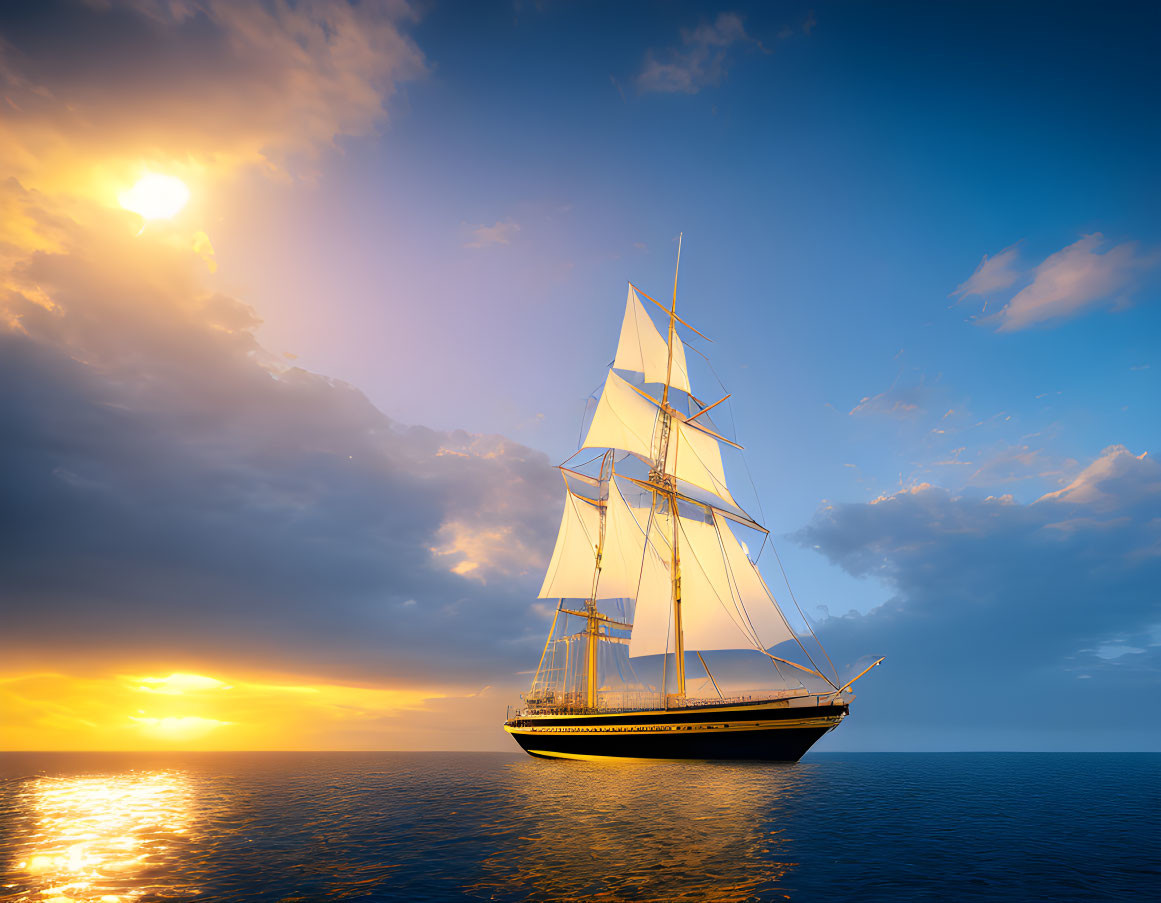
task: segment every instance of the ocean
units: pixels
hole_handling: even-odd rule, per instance
[[[617,765],[539,760],[513,753],[0,753],[0,899],[26,901],[228,901],[629,900],[684,901],[1128,900],[1161,898],[1161,754],[810,754],[799,764],[627,763]]]

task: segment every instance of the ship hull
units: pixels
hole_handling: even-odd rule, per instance
[[[789,706],[785,702],[730,707],[712,706],[681,708],[662,711],[577,715],[541,715],[511,719],[504,728],[529,755],[546,758],[675,759],[775,761],[792,762],[799,760],[817,740],[838,725],[848,712],[848,705]]]

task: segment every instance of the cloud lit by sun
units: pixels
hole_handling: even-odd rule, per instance
[[[119,194],[118,199],[123,208],[138,214],[148,221],[162,219],[168,219],[179,213],[189,201],[190,192],[187,186],[179,179],[173,176],[154,173],[148,173],[143,176],[129,189]]]

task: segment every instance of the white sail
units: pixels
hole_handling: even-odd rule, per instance
[[[659,332],[645,310],[635,289],[629,285],[625,312],[613,368],[641,372],[646,382],[665,383],[668,373],[670,386],[689,393],[690,389],[684,344],[678,336],[674,335],[672,371],[669,370],[667,341]]]
[[[683,644],[688,651],[723,649],[765,649],[794,637],[758,574],[722,517],[709,522],[682,515],[679,519],[678,552],[681,581]],[[663,509],[633,509],[625,507],[638,529],[639,541],[644,545],[645,530],[648,525],[650,541],[643,551],[645,565],[638,588],[629,653],[633,657],[671,652],[675,647],[672,585],[669,568],[672,556],[673,520]]]
[[[600,510],[596,505],[566,490],[565,504],[556,544],[538,598],[591,598],[596,565],[596,553],[600,535]]]
[[[661,409],[657,403],[639,393],[624,379],[610,370],[582,448],[612,448],[630,452],[649,462],[656,460],[659,449]],[[681,481],[713,494],[729,506],[738,507],[727,486],[718,440],[690,424],[683,422],[675,414],[670,428],[665,471]]]
[[[614,372],[609,371],[604,388],[581,448],[609,448],[628,451],[650,461],[654,456],[654,435],[659,407],[636,392],[630,384]]]
[[[669,559],[659,555],[655,549],[646,547],[643,529],[644,521],[639,522],[621,494],[615,480],[610,480],[608,500],[606,506],[606,532],[602,555],[602,567],[598,590],[598,598],[637,598],[642,585],[650,587],[659,582],[669,586]],[[643,514],[647,518],[647,508]]]
[[[716,515],[714,521],[707,523],[683,517],[679,518],[683,632],[686,649],[701,650],[746,648],[765,649],[795,637],[767,590],[757,570],[724,520]]]
[[[717,439],[691,425],[675,419],[670,431],[666,470],[680,480],[713,494],[733,507],[738,507],[727,486],[719,444]]]

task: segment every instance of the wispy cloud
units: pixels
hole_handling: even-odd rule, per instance
[[[974,295],[986,296],[1010,287],[1020,279],[1022,274],[1017,265],[1018,259],[1017,245],[1014,245],[991,257],[985,254],[973,274],[951,294],[961,299]]]
[[[510,219],[504,219],[491,225],[479,224],[466,224],[470,232],[470,240],[463,245],[468,248],[481,248],[498,245],[508,245],[520,230],[520,225]]]
[[[731,54],[737,48],[749,46],[767,52],[759,41],[747,33],[741,15],[733,12],[722,12],[712,24],[704,23],[693,29],[681,29],[682,46],[669,48],[658,55],[651,50],[646,55],[643,67],[636,80],[638,91],[642,93],[696,93],[704,87],[720,84],[726,74]]]
[[[927,413],[923,403],[924,386],[919,384],[908,386],[896,385],[885,391],[872,396],[865,396],[848,412],[849,416],[883,416],[896,419],[915,419]]]
[[[1127,305],[1131,296],[1139,287],[1141,275],[1161,259],[1157,253],[1143,253],[1137,242],[1125,242],[1110,246],[1101,233],[1092,233],[1051,255],[1033,268],[1021,267],[1017,246],[1012,246],[990,258],[985,256],[973,274],[951,294],[961,300],[973,295],[985,298],[982,312],[986,312],[991,297],[1020,283],[1025,283],[998,311],[979,320],[994,326],[997,332],[1009,332],[1072,317],[1101,306],[1116,308]]]

